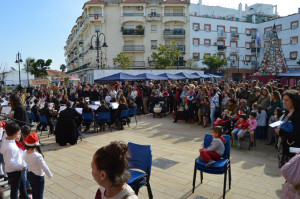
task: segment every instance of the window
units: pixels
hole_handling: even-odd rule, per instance
[[[237,27],[230,27],[230,32],[236,34],[238,33],[238,31]]]
[[[245,32],[246,35],[251,36],[251,29],[246,29]]]
[[[183,11],[183,9],[173,9],[173,13],[175,14],[176,12],[176,16],[184,16]]]
[[[165,30],[170,30],[170,25],[165,25]]]
[[[245,60],[246,62],[250,62],[251,60],[251,55],[245,55]]]
[[[211,56],[211,53],[204,53],[204,55],[209,56]]]
[[[151,31],[157,31],[157,26],[155,25],[151,25]]]
[[[151,49],[155,49],[153,48],[157,46],[157,40],[151,40]]]
[[[205,24],[204,27],[205,32],[210,32],[211,30],[211,25],[209,24]]]
[[[230,45],[232,48],[237,48],[238,47],[238,43],[236,41],[232,41],[231,40]]]
[[[296,37],[291,37],[290,40],[290,44],[293,45],[297,44],[298,42],[298,36],[294,36]]]
[[[197,31],[200,30],[200,24],[198,23],[193,23],[193,30]]]
[[[290,59],[292,60],[296,60],[297,58],[298,52],[296,51],[292,52],[290,52]]]
[[[199,61],[200,54],[198,53],[193,53],[193,58],[195,61]]]
[[[101,14],[100,10],[95,10],[94,13],[96,15],[101,16]]]
[[[292,22],[291,23],[291,29],[293,30],[297,29],[299,25],[299,21],[294,21]]]
[[[151,9],[151,16],[156,16],[157,15],[156,10],[157,9]]]
[[[279,32],[283,31],[282,30],[282,25],[277,25],[276,27],[276,31]]]
[[[245,42],[245,45],[246,49],[250,49],[251,47],[251,43],[249,42]]]
[[[204,39],[204,45],[207,47],[211,46],[211,39]]]
[[[264,48],[267,48],[269,46],[269,42],[264,42]]]
[[[193,45],[195,46],[199,46],[200,44],[200,39],[198,38],[193,38]]]
[[[217,44],[220,45],[225,46],[225,41],[223,40],[218,40]]]
[[[219,56],[221,59],[225,59],[225,54],[220,53]]]

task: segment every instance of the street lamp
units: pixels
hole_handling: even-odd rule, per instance
[[[23,61],[21,57],[21,53],[18,52],[17,56],[16,54],[16,59],[15,63],[18,63],[19,71],[19,84],[21,87],[21,80],[20,69],[20,65]]]
[[[96,40],[96,44],[97,56],[96,62],[97,60],[98,65],[98,69],[100,68],[99,63],[99,51],[101,48],[102,47],[106,47],[104,48],[108,47],[105,41],[105,34],[103,33],[99,33],[99,30],[96,30],[96,35],[93,35],[91,38],[91,45],[89,49],[91,50],[95,49],[94,48],[92,44],[92,40],[95,36]],[[102,46],[100,46],[100,37],[102,34],[104,38],[104,42]],[[101,69],[102,67],[102,60],[101,62]]]
[[[28,87],[30,83],[29,82],[29,73],[28,72],[30,71],[28,71],[31,65],[29,60],[27,58],[26,60],[27,68],[26,69],[27,75]]]

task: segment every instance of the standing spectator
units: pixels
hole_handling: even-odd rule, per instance
[[[146,82],[144,81],[142,82],[142,86],[141,90],[142,88],[143,103],[143,108],[144,114],[148,114],[149,112],[148,105],[148,101],[150,94],[150,90],[148,86],[146,86]]]
[[[271,100],[267,105],[267,113],[269,118],[270,118],[272,114],[273,114],[275,109],[278,107],[281,109],[283,109],[283,105],[280,93],[277,91],[273,91],[271,96]]]
[[[219,95],[217,94],[216,89],[212,88],[214,89],[211,89],[210,105],[210,113],[211,123],[211,127],[214,126],[214,123],[216,119],[216,110],[219,106]]]
[[[268,89],[264,88],[262,88],[261,91],[260,96],[257,102],[258,105],[261,105],[263,110],[266,110],[267,108],[267,106],[270,101],[270,97]]]
[[[257,139],[259,139],[264,140],[266,136],[266,125],[267,115],[266,110],[265,112],[262,108],[262,105],[258,105],[257,108],[257,115],[255,119],[256,119],[257,123],[257,131],[256,135]]]
[[[14,111],[14,119],[18,120],[15,122],[21,127],[30,123],[29,118],[25,109],[23,106],[23,105],[20,98],[17,94],[12,94],[9,99],[10,99],[10,103],[13,111]]]

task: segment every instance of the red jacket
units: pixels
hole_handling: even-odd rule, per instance
[[[239,121],[236,126],[235,129],[239,129],[246,130],[244,129],[248,128],[248,121],[246,120],[242,120],[244,121]]]

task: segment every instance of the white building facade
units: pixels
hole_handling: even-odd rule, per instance
[[[199,4],[190,4],[190,55],[197,63],[200,68],[207,67],[202,63],[204,54],[211,55],[215,55],[228,59],[227,72],[229,77],[233,77],[240,76],[245,77],[260,68],[264,53],[266,51],[272,27],[275,24],[287,64],[289,68],[296,69],[300,67],[297,63],[299,59],[300,47],[299,43],[300,31],[299,25],[300,15],[299,13],[280,18],[276,15],[277,11],[277,6],[262,4],[257,4],[248,7],[246,4],[243,10],[241,3],[238,9],[233,9],[214,6],[204,6],[199,0]],[[256,49],[255,41],[258,34],[262,43]]]

